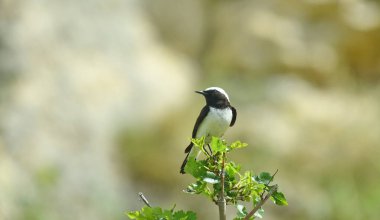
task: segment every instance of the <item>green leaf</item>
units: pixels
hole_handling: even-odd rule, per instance
[[[248,214],[246,210],[246,207],[243,205],[239,204],[236,206],[237,210],[237,215],[239,218],[243,218]]]
[[[276,205],[283,206],[287,206],[288,204],[288,203],[283,193],[281,192],[277,192],[277,191],[272,194],[271,198],[274,202]]]
[[[212,137],[210,145],[214,155],[215,153],[220,152],[226,152],[227,148],[227,147],[226,143],[219,138],[217,137]]]
[[[187,213],[187,217],[189,217],[185,220],[196,220],[197,219],[196,215],[197,214],[191,211],[188,211]]]
[[[195,213],[190,211],[186,212],[185,212],[181,210],[182,211],[177,211],[173,216],[173,220],[196,220],[196,215]]]
[[[259,218],[263,218],[264,210],[262,207],[256,211],[254,215],[254,216]]]
[[[127,212],[126,215],[131,219],[136,219],[140,216],[140,212],[138,211],[130,211],[132,212]]]
[[[163,213],[162,214],[162,209],[159,207],[145,207],[141,210],[144,212],[142,212],[144,216],[145,217],[149,219],[154,219],[156,217],[161,217]]]
[[[206,173],[206,177],[202,179],[204,180],[202,181],[208,182],[206,183],[214,184],[219,183],[220,179],[219,180],[219,175],[218,177],[215,173],[207,171]]]
[[[241,141],[237,141],[233,143],[228,147],[228,150],[238,149],[239,148],[243,148],[248,146],[248,144],[240,142]]]
[[[200,137],[202,138],[192,138],[191,140],[194,145],[199,148],[203,148],[205,141],[205,137]]]
[[[272,175],[270,173],[266,172],[262,172],[258,175],[253,177],[253,178],[256,182],[261,183],[267,185],[271,182],[272,179]]]
[[[163,210],[159,207],[149,207],[145,206],[139,211],[134,211],[126,213],[127,215],[130,219],[143,220],[159,220],[163,219],[168,220],[196,220],[196,215],[194,212],[188,211],[187,212],[180,210],[176,212],[173,212],[173,210]]]
[[[231,177],[229,178],[236,176],[234,175],[238,175],[240,176],[239,172],[241,167],[239,166],[241,165],[237,165],[233,162],[228,162],[230,163],[226,163],[225,167],[225,171],[227,175],[227,177]]]
[[[246,209],[246,207],[242,206],[244,205],[239,204],[236,206],[237,210],[237,217],[233,219],[236,220],[243,220],[246,216],[248,213]],[[252,220],[254,219],[254,216],[253,216],[248,219]]]
[[[189,185],[185,191],[186,192],[192,194],[197,194],[204,193],[208,192],[206,190],[207,183],[202,181],[198,181],[195,183],[193,183]]]
[[[191,140],[195,147],[196,147],[205,154],[207,155],[207,153],[204,148],[205,142],[205,137],[202,137],[197,139],[195,138],[191,139]]]
[[[193,176],[198,179],[200,178],[203,179],[206,175],[207,171],[206,166],[205,168],[206,162],[204,161],[197,161],[194,156],[190,156],[185,167],[185,172]]]

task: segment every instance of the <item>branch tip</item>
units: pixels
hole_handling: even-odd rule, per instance
[[[149,207],[151,207],[151,205],[150,205],[148,200],[146,198],[142,192],[139,192],[138,194],[141,200]]]

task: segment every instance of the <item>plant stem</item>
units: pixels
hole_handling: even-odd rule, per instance
[[[224,187],[225,175],[224,171],[225,167],[225,153],[223,153],[222,158],[222,168],[220,173],[221,185],[221,190],[219,194],[218,206],[219,208],[219,214],[220,220],[226,220],[226,200],[224,196]]]
[[[270,197],[273,193],[277,191],[278,187],[277,185],[274,185],[269,191],[266,195],[252,210],[252,211],[249,212],[244,219],[245,220],[249,220],[249,218],[253,216],[264,204]]]
[[[149,202],[143,194],[144,193],[140,192],[138,194],[142,201],[149,207],[151,207],[151,204],[150,206]]]

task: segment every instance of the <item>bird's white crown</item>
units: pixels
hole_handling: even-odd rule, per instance
[[[210,87],[206,89],[203,91],[216,90],[221,93],[226,97],[228,101],[230,101],[229,98],[228,94],[221,88],[219,87]]]

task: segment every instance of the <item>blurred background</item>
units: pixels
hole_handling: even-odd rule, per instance
[[[193,91],[219,85],[228,92],[233,106],[238,110],[237,124],[224,135],[228,142],[239,140],[248,143],[249,147],[234,153],[231,158],[243,164],[243,170],[278,172],[275,179],[288,199],[289,207],[277,207],[270,202],[265,205],[265,219],[378,219],[380,212],[380,2],[375,0],[268,0],[160,0],[150,1],[126,0],[90,1],[66,0],[0,0],[0,219],[9,220],[94,219],[127,219],[123,211],[139,209],[143,206],[137,195],[141,190],[153,205],[170,208],[177,203],[177,209],[194,210],[200,219],[217,219],[217,208],[205,198],[186,194],[181,191],[193,180],[187,175],[180,175],[179,171],[195,120],[205,100]],[[235,213],[235,207],[228,207],[229,217]]]

